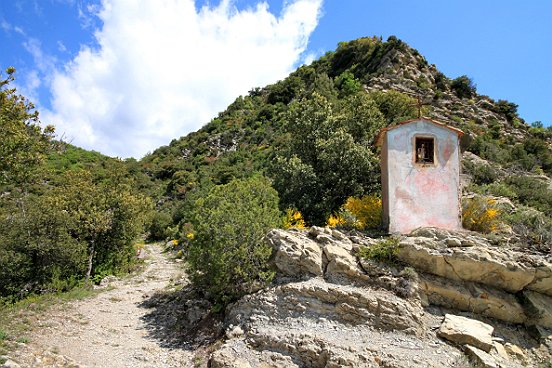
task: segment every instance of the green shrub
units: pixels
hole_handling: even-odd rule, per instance
[[[486,164],[481,165],[473,165],[468,169],[471,173],[473,178],[473,182],[478,185],[490,184],[497,180],[498,174],[496,170],[491,167],[493,166]]]
[[[517,195],[519,202],[526,205],[533,207],[546,214],[552,214],[552,190],[550,190],[546,182],[537,178],[528,176],[514,176],[507,178],[506,182]]]
[[[451,88],[459,98],[472,98],[476,93],[476,87],[472,80],[465,75],[463,75],[453,80],[451,84]]]
[[[522,208],[517,209],[514,213],[503,214],[503,219],[511,226],[515,233],[519,235],[523,244],[535,246],[543,251],[548,252],[552,251],[552,219],[541,212],[530,208]]]
[[[359,257],[369,260],[391,264],[397,264],[397,255],[399,251],[399,244],[400,238],[393,236],[379,242],[374,245],[369,246],[360,248],[358,254]]]
[[[171,233],[170,228],[173,224],[172,218],[170,214],[163,212],[156,212],[153,217],[153,218],[149,227],[149,240],[164,240],[170,237]]]
[[[484,186],[486,193],[496,196],[506,197],[512,199],[518,198],[515,192],[511,187],[504,183],[491,183],[491,184]]]
[[[270,185],[265,177],[256,177],[251,179],[231,181],[229,184],[213,187],[206,197],[198,199],[195,204],[193,222],[195,236],[189,245],[189,254],[187,258],[191,280],[199,288],[206,291],[210,299],[222,306],[267,283],[273,278],[273,272],[268,269],[268,260],[273,250],[264,242],[264,237],[268,230],[281,224],[277,193]]]

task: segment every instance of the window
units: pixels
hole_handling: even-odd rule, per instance
[[[426,164],[434,164],[434,138],[426,137],[415,137],[415,163]]]

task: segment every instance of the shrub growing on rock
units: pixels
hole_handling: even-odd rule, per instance
[[[464,228],[474,231],[485,233],[489,233],[497,230],[499,225],[499,210],[496,208],[494,200],[482,197],[465,198],[462,203],[462,224]]]
[[[227,184],[213,187],[205,197],[197,200],[194,207],[193,222],[195,233],[194,239],[190,242],[188,259],[190,276],[194,284],[199,288],[206,291],[210,299],[222,306],[271,281],[273,273],[268,267],[268,260],[271,254],[271,249],[264,241],[264,237],[270,228],[277,227],[280,223],[277,192],[271,187],[267,179],[262,177],[256,177],[245,180],[234,180]]]

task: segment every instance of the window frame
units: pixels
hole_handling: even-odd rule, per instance
[[[417,134],[413,136],[412,148],[413,146],[413,163],[417,166],[426,167],[437,166],[437,153],[436,155],[437,140],[434,135]],[[432,153],[432,161],[418,161],[418,141],[431,141],[432,149],[431,147]],[[424,142],[420,143],[421,144]]]

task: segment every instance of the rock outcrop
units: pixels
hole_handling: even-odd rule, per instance
[[[494,329],[491,325],[465,317],[448,314],[446,314],[445,318],[438,331],[438,335],[448,340],[461,345],[469,344],[488,353],[493,347],[492,332],[493,334]]]
[[[508,332],[508,324],[496,331],[492,326],[501,326],[499,320],[520,325],[535,326],[540,330],[550,326],[550,279],[552,268],[549,259],[536,255],[527,255],[498,245],[472,232],[454,232],[432,229],[419,229],[398,241],[398,259],[402,264],[384,264],[358,256],[360,248],[373,246],[381,241],[356,233],[347,234],[328,228],[314,227],[307,231],[291,230],[272,230],[267,236],[267,241],[274,249],[272,262],[279,275],[270,288],[244,297],[228,308],[226,314],[227,342],[210,357],[212,367],[438,367],[461,366],[466,356],[484,366],[518,367],[534,360],[532,352],[518,346],[528,346],[529,334],[525,331],[523,340]],[[548,339],[545,335],[538,346],[546,348]],[[460,316],[449,312],[455,311],[465,311]],[[447,315],[434,306],[446,308]],[[550,358],[550,352],[538,353]]]

